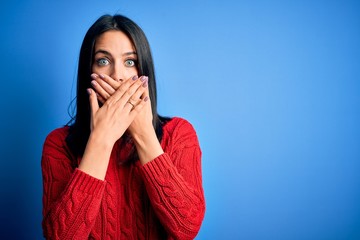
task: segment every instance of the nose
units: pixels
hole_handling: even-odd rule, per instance
[[[114,80],[119,81],[123,81],[125,77],[124,75],[124,71],[123,67],[119,64],[114,64],[112,68],[111,74],[110,77],[112,77]]]

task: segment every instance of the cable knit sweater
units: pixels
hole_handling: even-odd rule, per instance
[[[131,148],[130,144],[120,148],[118,143],[114,145],[111,155],[106,176],[104,181],[95,178],[74,167],[72,163],[74,158],[65,141],[69,128],[65,127],[57,129],[50,133],[44,143],[42,159],[43,187],[43,228],[44,236],[49,239],[193,239],[198,233],[204,216],[205,206],[201,173],[201,152],[195,131],[189,122],[180,118],[174,118],[165,124],[161,143],[164,153],[143,166],[137,161],[130,163],[123,163]],[[81,161],[80,157],[77,161]]]

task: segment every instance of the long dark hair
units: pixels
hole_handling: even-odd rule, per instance
[[[77,86],[76,107],[76,115],[68,125],[70,126],[69,133],[66,139],[68,145],[73,154],[77,157],[83,155],[90,133],[90,112],[89,97],[86,90],[91,87],[91,78],[94,49],[96,39],[105,32],[111,30],[117,30],[122,32],[130,38],[136,50],[138,58],[138,72],[139,76],[143,75],[148,76],[148,85],[153,117],[153,126],[160,142],[162,135],[162,126],[168,119],[158,115],[157,110],[157,98],[154,66],[150,47],[147,39],[141,28],[134,22],[125,16],[119,15],[103,15],[90,27],[85,36],[81,47],[78,66]],[[133,146],[133,152],[130,158],[134,158],[136,154]]]

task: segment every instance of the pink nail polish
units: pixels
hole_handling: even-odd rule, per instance
[[[146,96],[144,99],[145,102],[147,102],[149,98]]]
[[[92,76],[90,77],[93,79],[95,79],[99,76],[95,73],[94,73],[90,75]]]
[[[145,81],[149,79],[148,78],[147,76],[143,76],[139,79],[143,82]]]
[[[147,78],[142,85],[143,87],[147,87],[148,85],[148,83]]]
[[[132,77],[132,81],[133,79],[134,81],[138,79],[138,76],[136,75]]]
[[[87,92],[90,96],[92,91],[91,90],[91,89],[87,89]]]
[[[102,74],[99,74],[100,78],[103,79],[106,77]]]
[[[98,83],[94,80],[90,82],[92,83],[91,84],[94,86],[98,85],[96,84]]]

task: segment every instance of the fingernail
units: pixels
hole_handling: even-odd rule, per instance
[[[95,73],[94,73],[90,75],[92,76],[90,77],[93,79],[95,79],[99,76]]]
[[[98,85],[96,84],[98,83],[94,80],[90,82],[92,83],[91,84],[94,86]]]
[[[145,81],[149,79],[148,78],[147,76],[143,76],[139,79],[143,82]]]
[[[102,74],[99,74],[100,78],[103,79],[106,77]]]
[[[146,96],[144,99],[145,102],[147,102],[149,98]]]
[[[143,87],[147,87],[148,85],[148,83],[147,78],[142,85]]]
[[[138,76],[136,75],[132,77],[132,81],[133,79],[134,81],[138,79]]]
[[[91,89],[87,89],[87,92],[90,96],[91,94]]]

